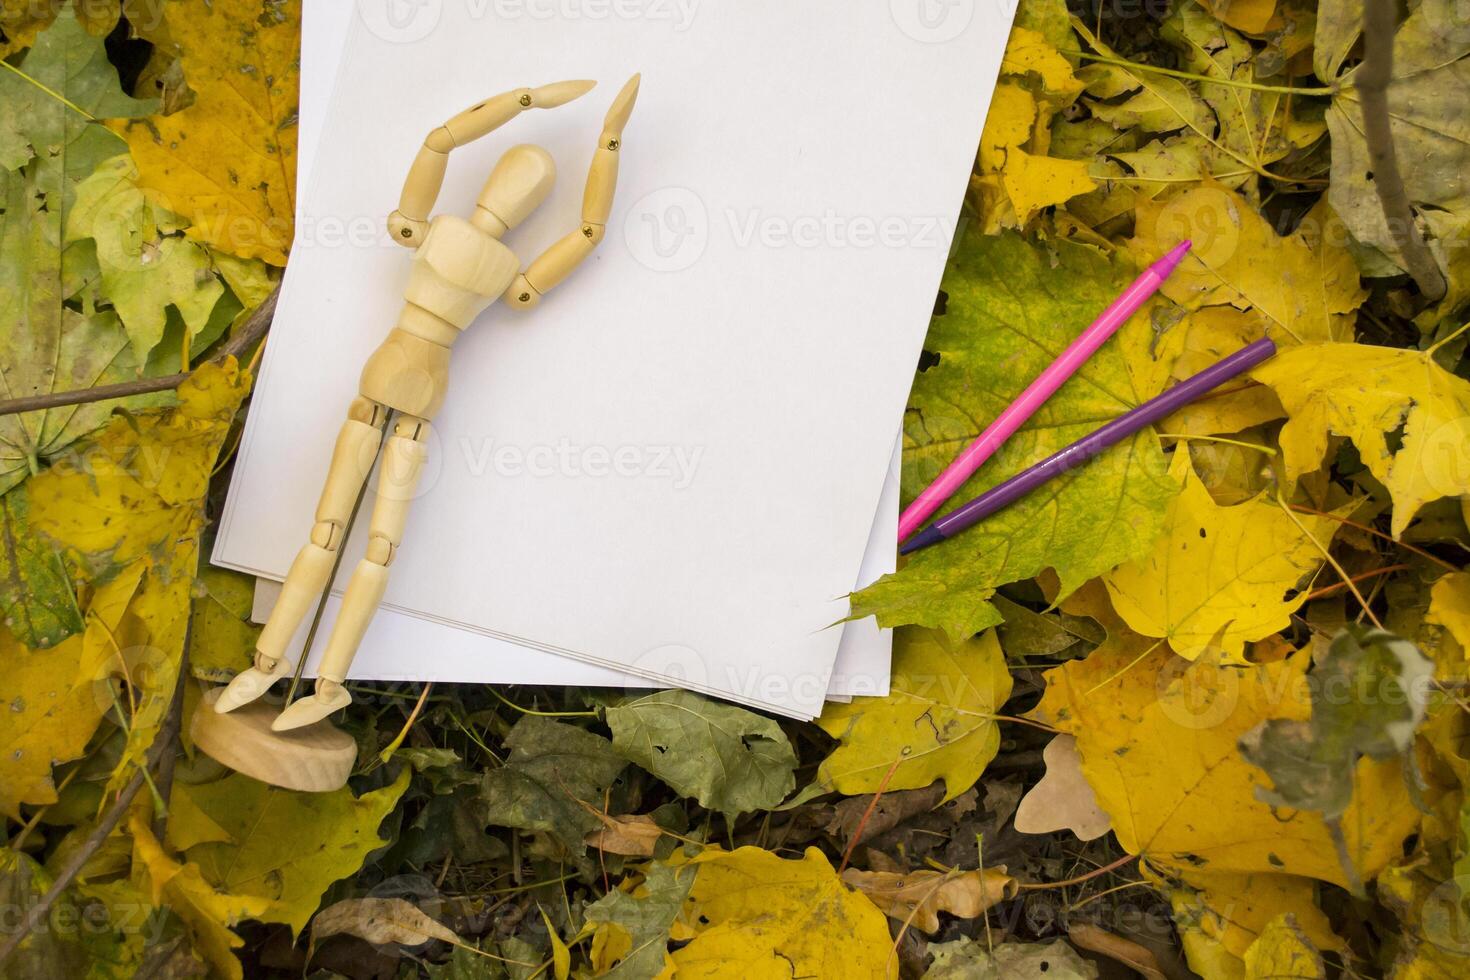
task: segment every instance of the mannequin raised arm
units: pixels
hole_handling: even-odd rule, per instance
[[[554,108],[576,99],[594,87],[594,81],[568,80],[534,88],[521,88],[492,97],[460,113],[429,133],[411,166],[402,191],[398,208],[388,218],[389,229],[394,242],[409,248],[418,248],[427,233],[430,215],[441,188],[450,152],[491,132],[526,110],[534,108]]]
[[[611,208],[618,175],[618,163],[623,130],[631,115],[637,98],[641,76],[635,73],[625,84],[608,111],[588,175],[579,228],[559,240],[534,260],[506,291],[502,299],[511,307],[525,310],[534,307],[545,293],[563,281],[602,241]]]

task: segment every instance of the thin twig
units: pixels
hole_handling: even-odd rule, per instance
[[[164,750],[159,756],[155,786],[156,791],[164,802],[164,807],[155,815],[151,829],[156,838],[161,841],[166,837],[168,815],[167,802],[171,797],[171,791],[178,752]],[[186,620],[184,646],[179,665],[179,675],[167,717],[171,721],[176,718],[181,720],[184,696],[184,685],[189,667],[189,655],[192,637],[192,617]]]
[[[29,909],[22,923],[0,948],[0,966],[5,963],[39,924],[47,920],[50,909],[101,847],[129,809],[134,799],[145,784],[147,772],[175,750],[181,724],[184,685],[186,677],[187,649],[186,645],[169,711],[152,747],[151,758],[146,758],[95,827],[57,875],[52,885],[37,903]]]
[[[838,876],[845,869],[854,850],[863,837],[863,833],[870,818],[903,758],[901,752],[895,759],[881,780],[873,796],[855,827],[851,838],[843,854],[837,870]]]
[[[1365,580],[1401,571],[1407,570],[1411,567],[1406,564],[1396,564],[1362,573],[1352,578],[1351,582],[1355,584]],[[1314,590],[1307,595],[1307,601],[1311,601],[1325,597],[1348,587],[1348,582],[1340,581]]]
[[[1097,868],[1080,876],[1057,882],[1027,883],[1019,883],[1017,887],[1021,890],[1046,890],[1073,886],[1099,877],[1115,870],[1135,860],[1138,854],[1125,854],[1124,856],[1106,865]]]
[[[1426,245],[1415,220],[1400,170],[1391,126],[1387,92],[1392,78],[1394,41],[1396,26],[1396,4],[1391,0],[1366,0],[1364,11],[1364,40],[1363,59],[1357,71],[1356,87],[1360,96],[1364,136],[1372,169],[1372,179],[1384,216],[1388,231],[1409,273],[1427,302],[1437,303],[1446,294],[1446,282],[1438,264]]]
[[[124,398],[174,389],[191,377],[192,371],[176,374],[69,391],[48,393],[0,401],[0,416]],[[221,360],[228,356],[239,356],[266,333],[272,321],[279,292],[279,285],[256,309],[220,349],[214,360]]]

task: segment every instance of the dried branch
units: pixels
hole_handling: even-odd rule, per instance
[[[171,375],[71,391],[51,393],[0,401],[0,416],[122,398],[174,389],[190,377],[192,372]],[[272,322],[279,292],[278,285],[222,347],[212,360],[220,360],[228,356],[239,357],[267,332]]]
[[[1396,12],[1393,0],[1366,0],[1364,14],[1364,56],[1357,73],[1356,87],[1360,95],[1365,138],[1372,168],[1373,181],[1388,229],[1409,273],[1427,302],[1435,303],[1445,296],[1447,286],[1444,276],[1420,233],[1400,171],[1391,128],[1387,93],[1392,75]]]

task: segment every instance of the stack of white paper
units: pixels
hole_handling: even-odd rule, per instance
[[[833,0],[800,4],[453,2],[396,5],[365,0],[350,23],[340,72],[300,206],[302,222],[214,554],[215,562],[279,580],[305,538],[332,443],[364,361],[396,317],[410,259],[381,229],[424,133],[461,108],[498,91],[565,78],[598,78],[599,89],[562,109],[526,114],[484,141],[455,151],[438,209],[466,214],[498,154],[517,141],[546,145],[562,168],[556,192],[508,242],[526,262],[578,221],[583,179],[607,101],[633,70],[645,73],[641,97],[625,137],[618,197],[607,239],[595,257],[528,315],[493,306],[456,345],[451,396],[435,422],[432,460],[395,564],[388,597],[352,672],[353,677],[683,686],[799,718],[816,715],[825,695],[886,691],[886,637],[866,622],[840,627],[848,590],[891,564],[896,507],[892,444],[953,229],[1010,18],[951,3],[926,20],[901,3],[857,6]],[[308,75],[339,46],[309,11],[302,63]],[[314,99],[309,81],[301,115],[308,149]],[[362,554],[361,528],[347,548],[346,568]]]

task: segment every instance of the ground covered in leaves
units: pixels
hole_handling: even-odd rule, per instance
[[[855,610],[896,628],[893,694],[832,707],[812,726],[774,720],[689,693],[359,684],[342,723],[361,747],[350,787],[316,796],[273,789],[196,754],[184,733],[201,691],[250,662],[250,581],[202,561],[250,394],[259,327],[291,242],[299,6],[289,0],[0,0],[0,399],[187,374],[146,395],[0,415],[0,746],[0,972],[7,976],[688,977],[1460,977],[1470,972],[1470,749],[1467,745],[1470,454],[1466,346],[1470,18],[1454,0],[1411,0],[1363,36],[1363,0],[1071,4],[1022,0],[906,420],[903,489],[908,500],[1145,264],[1186,236],[1195,250],[1156,298],[971,481],[964,500],[1263,334],[1282,352],[1248,378],[1188,407],[855,596]]]

